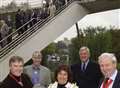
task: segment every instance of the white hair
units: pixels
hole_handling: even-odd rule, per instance
[[[117,63],[117,60],[114,54],[112,53],[102,53],[98,58],[98,62],[99,62],[103,59],[110,59],[113,63]]]
[[[90,56],[90,51],[88,47],[84,46],[80,48],[79,53],[84,50],[86,50]]]

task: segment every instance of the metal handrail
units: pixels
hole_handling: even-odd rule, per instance
[[[36,18],[33,18],[27,22],[20,27],[16,30],[8,35],[0,41],[1,44],[4,40],[5,40],[11,36],[15,34],[17,34],[18,31],[25,26],[34,20]]]
[[[13,41],[6,46],[4,47],[0,50],[0,58],[1,58],[8,53],[17,46],[31,35],[36,31],[39,29],[48,22],[56,16],[67,7],[73,2],[76,1],[80,1],[78,0],[72,0],[70,1],[65,5],[61,7],[62,8],[57,11],[56,12],[54,16],[50,16],[43,20],[39,21],[30,28],[24,32],[24,33],[12,40]],[[17,29],[14,33],[16,32],[21,28]],[[8,37],[7,35],[7,37],[6,40]]]

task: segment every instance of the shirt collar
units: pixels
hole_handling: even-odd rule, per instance
[[[85,64],[86,67],[89,62],[89,58],[86,62],[82,62],[82,64],[86,63]]]
[[[32,65],[33,69],[36,70],[40,70],[41,66],[42,65],[38,66]]]

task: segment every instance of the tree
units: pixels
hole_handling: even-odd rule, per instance
[[[52,43],[50,44],[46,47],[46,48],[42,50],[43,57],[44,59],[43,60],[43,64],[47,64],[47,55],[51,55],[56,52],[57,47],[56,49],[56,43]]]
[[[119,56],[120,58],[120,29],[114,28],[115,29],[111,28],[110,33],[111,31],[112,38],[111,42],[112,40],[112,52],[115,53],[115,54],[118,59],[118,61],[120,61]]]
[[[83,29],[83,33],[80,33],[80,35],[79,39],[75,38],[74,37],[71,41],[72,43],[69,48],[70,56],[71,60],[70,58],[72,64],[80,61],[79,58],[79,50],[81,46],[86,46],[90,48],[91,55],[91,59],[96,60],[97,60],[98,57],[101,53],[106,52],[111,52],[112,50],[112,43],[111,39],[112,41],[112,36],[110,32],[107,28],[103,27],[88,27],[85,29]]]

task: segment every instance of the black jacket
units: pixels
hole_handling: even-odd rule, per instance
[[[1,82],[0,88],[32,88],[33,86],[33,85],[28,76],[24,74],[22,74],[21,77],[23,85],[24,86],[22,86],[15,81],[9,74],[2,83]]]

